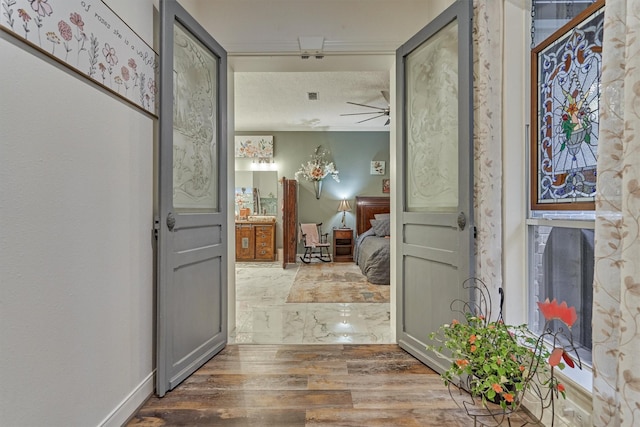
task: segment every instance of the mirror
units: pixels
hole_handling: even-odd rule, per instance
[[[235,208],[236,216],[244,218],[250,215],[276,215],[277,211],[277,171],[235,171]]]

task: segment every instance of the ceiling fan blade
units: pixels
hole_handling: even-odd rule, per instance
[[[378,106],[373,106],[362,104],[351,102],[347,101],[348,105],[349,104],[371,108],[383,111],[387,109],[386,108],[376,107]]]
[[[390,102],[390,98],[389,91],[383,90],[381,91],[382,95],[388,104]]]
[[[371,120],[376,119],[376,118],[385,116],[385,114],[380,114],[377,116],[369,118],[356,122],[356,124],[365,122]]]
[[[356,113],[352,113],[340,114],[340,116],[346,116],[359,115],[376,114],[384,114],[384,112],[380,111],[377,111],[373,112],[368,112]]]

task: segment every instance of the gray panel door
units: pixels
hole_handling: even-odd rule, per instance
[[[458,298],[468,299],[461,286],[462,282],[472,275],[472,242],[473,236],[472,209],[472,109],[471,0],[459,0],[398,49],[396,54],[397,80],[398,142],[402,161],[399,170],[398,206],[402,207],[397,223],[398,249],[398,299],[397,338],[402,347],[436,370],[442,371],[448,364],[426,351],[430,332],[435,331],[441,324],[450,322],[453,314],[449,308],[451,300]]]
[[[227,207],[226,180],[227,136],[226,117],[226,51],[174,0],[161,0],[160,5],[161,12],[160,69],[160,85],[159,214],[157,341],[157,373],[156,392],[160,397],[172,389],[227,345],[227,232],[226,215]]]

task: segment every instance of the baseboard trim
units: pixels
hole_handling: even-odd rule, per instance
[[[120,427],[126,423],[138,409],[154,392],[154,388],[155,370],[154,370],[136,387],[132,390],[130,394],[123,399],[103,421],[98,425],[101,427]]]

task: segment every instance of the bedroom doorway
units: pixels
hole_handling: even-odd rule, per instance
[[[290,58],[281,58],[292,71],[276,72],[266,69],[261,77],[254,64],[244,76],[242,67],[235,67],[236,135],[242,137],[266,135],[273,138],[273,159],[279,182],[283,177],[294,178],[295,173],[319,145],[330,150],[332,159],[340,170],[340,183],[326,177],[320,200],[315,198],[310,183],[301,178],[298,189],[300,212],[295,222],[321,222],[331,242],[334,228],[341,228],[342,213],[337,209],[343,197],[349,201],[352,209],[345,214],[346,225],[353,230],[353,241],[356,234],[356,194],[389,195],[383,192],[383,180],[390,178],[390,127],[385,125],[385,121],[364,123],[363,131],[324,129],[290,130],[284,131],[244,128],[244,120],[239,112],[242,108],[242,84],[247,83],[253,96],[262,97],[256,81],[272,86],[280,84],[280,77],[273,74],[283,74],[294,82],[286,85],[303,90],[303,84],[312,84],[322,100],[328,97],[328,88],[343,84],[336,81],[353,79],[355,71],[351,68],[345,75],[339,75],[344,66],[345,58],[325,58],[319,67],[337,61],[336,69],[332,72],[307,70],[301,73],[299,58],[295,64]],[[390,315],[390,286],[385,287],[386,295],[383,302],[378,302],[378,292],[365,291],[372,301],[337,300],[320,296],[312,301],[302,301],[289,294],[303,263],[285,270],[281,268],[281,258],[274,263],[281,269],[275,270],[267,263],[243,262],[235,264],[236,276],[236,328],[230,334],[230,342],[278,343],[386,343],[393,342]],[[322,266],[312,265],[316,271],[321,267],[326,271],[315,275],[326,281],[354,274],[358,271],[352,263],[328,263]],[[377,59],[370,61],[375,69],[370,78],[385,89],[390,86],[390,69],[393,65],[393,56],[387,55],[383,60]],[[245,172],[255,165],[251,159],[235,158],[236,169]],[[371,174],[371,159],[380,159],[386,167],[382,175]],[[277,249],[282,248],[282,226],[279,209],[276,230]],[[339,117],[347,103],[343,101],[335,116],[354,125],[354,117]],[[387,102],[376,88],[372,96],[381,98],[365,102]],[[277,204],[280,210],[282,201],[280,184]],[[324,82],[317,81],[315,77],[323,77]],[[254,285],[248,289],[244,286],[248,283]],[[271,124],[269,129],[279,127]],[[285,289],[279,287],[283,282]]]

